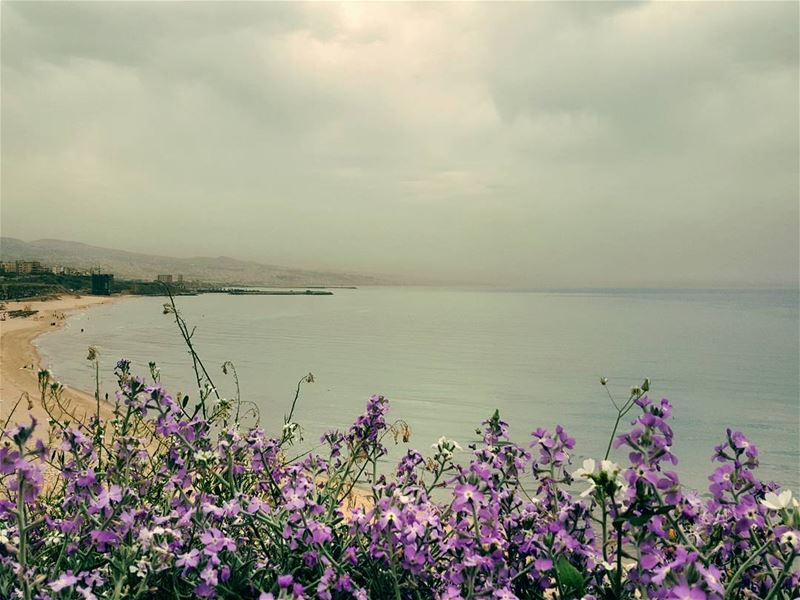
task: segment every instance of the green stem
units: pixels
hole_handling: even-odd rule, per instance
[[[608,460],[616,434],[620,422],[622,418],[622,413],[620,410],[617,417],[612,431],[604,458],[604,460]]]
[[[778,593],[781,586],[788,575],[792,564],[797,555],[797,552],[791,552],[784,563],[783,568],[774,585],[765,599],[766,600],[771,600]]]
[[[744,562],[734,574],[730,580],[725,590],[725,598],[732,598],[732,592],[741,576],[759,557],[762,551],[766,549],[770,545],[771,541],[767,541],[751,553],[750,557]]]
[[[100,418],[100,400],[99,377],[99,361],[95,359],[95,370],[96,388],[95,392],[96,408],[96,415],[98,423]]]
[[[25,481],[24,476],[21,471],[19,474],[19,487],[17,499],[17,513],[19,540],[18,559],[20,567],[20,579],[24,600],[30,600],[31,596],[29,585],[27,579],[27,533],[26,510],[24,499],[25,489]],[[22,453],[22,448],[20,445],[20,452]]]
[[[615,585],[616,589],[616,598],[620,600],[622,599],[622,525],[616,525],[617,536],[616,561],[616,581]]]
[[[116,584],[114,590],[112,599],[115,600],[121,597],[122,589],[125,579],[122,575],[117,578]]]
[[[402,600],[401,592],[399,582],[397,578],[394,560],[392,560],[391,576],[393,584],[393,588],[395,600]]]
[[[607,508],[605,502],[605,495],[601,490],[600,499],[602,510],[602,546],[603,558],[606,563],[608,561],[607,540]]]

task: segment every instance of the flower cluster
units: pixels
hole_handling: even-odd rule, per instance
[[[529,445],[511,442],[508,425],[497,412],[478,429],[476,440],[463,445],[442,436],[426,455],[410,448],[393,469],[386,469],[387,439],[407,443],[410,432],[405,424],[387,422],[388,402],[382,395],[369,398],[366,410],[347,431],[332,431],[322,437],[323,451],[288,457],[291,436],[270,437],[263,429],[230,426],[222,410],[189,406],[186,396],[177,400],[163,389],[154,375],[152,384],[131,375],[128,360],[116,364],[119,386],[113,420],[82,423],[51,419],[49,442],[33,441],[36,422],[4,431],[0,460],[0,597],[44,600],[119,598],[422,598],[653,599],[794,598],[800,593],[800,513],[790,491],[757,479],[758,450],[742,433],[729,431],[715,450],[708,494],[686,491],[673,468],[671,405],[665,400],[654,404],[641,393],[634,402],[639,413],[627,431],[615,437],[618,465],[607,458],[586,459],[577,470],[571,465],[577,442],[562,429],[533,431]]]

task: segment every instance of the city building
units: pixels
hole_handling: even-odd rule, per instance
[[[111,295],[111,288],[113,281],[113,274],[107,274],[93,273],[91,276],[91,289],[93,295]]]
[[[35,274],[45,272],[45,270],[39,261],[23,261],[20,260],[16,261],[5,261],[0,264],[4,273],[15,273],[21,275]]]

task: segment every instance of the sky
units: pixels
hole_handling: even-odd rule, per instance
[[[383,274],[401,281],[452,282],[519,287],[702,287],[797,286],[800,255],[798,2],[675,3],[356,3],[112,2],[1,2],[1,10],[0,233],[24,239],[57,238],[134,251],[177,256],[231,256],[290,266]]]

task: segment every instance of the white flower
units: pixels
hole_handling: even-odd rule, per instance
[[[575,471],[574,471],[572,475],[574,479],[585,478],[590,478],[591,475],[593,475],[596,467],[596,463],[594,459],[587,459],[583,461],[583,466]]]
[[[130,573],[134,574],[141,578],[145,577],[149,571],[150,565],[149,561],[145,558],[140,558],[134,565],[130,565],[129,568]]]
[[[602,460],[601,462],[600,471],[607,473],[610,478],[615,477],[619,473],[621,469],[619,465],[611,461],[607,460]]]
[[[797,532],[790,530],[783,533],[780,538],[781,543],[789,546],[793,549],[798,549],[800,540],[798,536]]]
[[[395,489],[393,493],[393,497],[399,501],[402,505],[408,504],[412,500],[411,496],[405,495],[398,489]]]
[[[432,444],[432,448],[436,449],[443,453],[443,454],[450,455],[452,454],[453,450],[457,450],[462,451],[463,449],[456,441],[449,439],[444,436],[441,436],[436,443]]]
[[[771,510],[781,510],[786,508],[789,506],[792,499],[792,491],[787,489],[778,494],[771,492],[766,492],[764,499],[759,502],[766,507]]]
[[[153,532],[145,528],[142,528],[139,533],[138,538],[139,543],[145,548],[149,548],[153,536]]]
[[[302,429],[299,423],[290,421],[283,425],[282,434],[285,439],[290,443],[301,442],[303,438],[302,433]]]
[[[50,547],[56,546],[61,544],[64,538],[64,534],[58,531],[52,531],[44,536],[44,540],[45,546]]]
[[[203,451],[198,451],[195,455],[197,461],[202,463],[209,462],[214,462],[217,457],[214,451],[207,450],[201,450]]]
[[[618,510],[624,512],[628,506],[626,501],[626,497],[628,492],[629,487],[620,479],[616,480],[618,486],[614,494],[614,498],[618,506]]]

